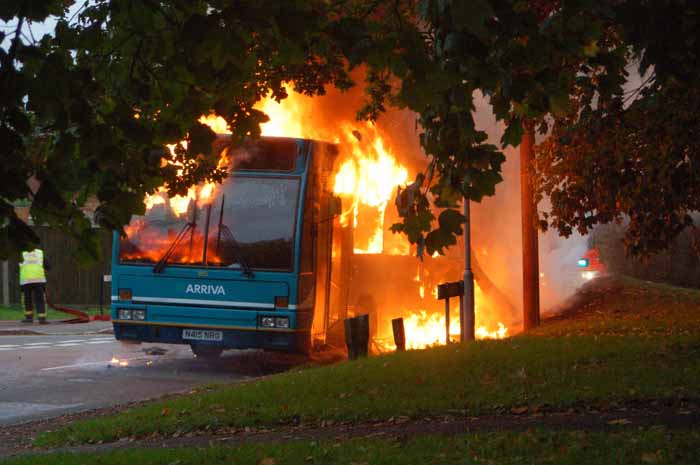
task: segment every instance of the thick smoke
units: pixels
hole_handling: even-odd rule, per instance
[[[522,309],[522,256],[520,192],[520,160],[518,148],[509,147],[505,150],[506,160],[503,166],[503,182],[496,187],[496,195],[485,199],[474,207],[474,234],[479,253],[486,250],[489,255],[484,257],[482,265],[487,271],[503,277],[499,284],[518,308]],[[577,268],[577,260],[584,255],[587,249],[587,239],[579,234],[574,234],[568,238],[560,237],[556,231],[550,230],[539,234],[539,253],[541,310],[545,312],[555,310],[583,284],[580,272]],[[496,122],[490,106],[484,97],[477,96],[475,117],[478,128],[488,133],[490,143],[498,145],[505,129],[504,125]],[[546,210],[548,206],[546,200],[537,206],[540,211]]]

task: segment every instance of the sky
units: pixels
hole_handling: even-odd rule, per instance
[[[23,29],[23,36],[25,41],[39,40],[46,34],[52,34],[57,21],[57,17],[50,17],[44,22],[38,23],[36,22],[27,24]],[[13,33],[18,22],[14,20],[9,22],[0,21],[0,30],[11,36],[5,39],[0,46],[3,48],[7,49],[13,37]],[[81,1],[75,3],[70,7],[68,15],[69,19],[86,3]]]

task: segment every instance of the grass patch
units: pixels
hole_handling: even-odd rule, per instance
[[[545,319],[542,326],[527,333],[536,336],[603,335],[636,335],[640,336],[659,335],[700,335],[700,290],[684,288],[638,280],[626,277],[607,277],[595,281],[582,288],[562,314],[551,318]]]
[[[65,465],[79,463],[107,465],[119,465],[128,463],[161,465],[228,464],[274,465],[289,464],[348,464],[398,465],[407,464],[460,464],[495,463],[504,465],[532,463],[565,465],[572,464],[684,464],[700,463],[700,431],[671,431],[659,428],[590,433],[578,431],[565,432],[531,431],[520,433],[484,433],[453,436],[423,436],[404,441],[362,438],[340,443],[324,442],[299,442],[280,444],[255,444],[232,448],[219,447],[174,449],[120,450],[102,454],[57,454],[23,457],[2,462],[7,465]]]
[[[18,321],[24,318],[24,310],[22,306],[18,305],[12,305],[10,306],[0,306],[0,321],[14,320]],[[48,307],[47,318],[50,320],[61,320],[74,318],[74,316],[61,312],[56,311]],[[80,310],[88,313],[88,315],[96,315],[100,314],[99,308],[86,308],[88,309],[81,308]],[[105,306],[103,310],[104,314],[109,314],[109,307]],[[38,318],[35,309],[35,319]]]
[[[312,423],[322,420],[353,421],[388,418],[399,415],[414,417],[452,412],[474,415],[500,407],[549,405],[564,408],[581,402],[602,403],[631,399],[676,398],[700,398],[700,340],[690,337],[659,338],[577,336],[566,338],[520,337],[502,341],[489,341],[394,354],[331,366],[291,372],[236,386],[220,387],[170,400],[157,402],[116,415],[77,422],[66,428],[39,436],[35,444],[55,446],[70,443],[113,441],[126,436],[142,437],[155,433],[167,435],[195,430],[280,424],[296,420]]]

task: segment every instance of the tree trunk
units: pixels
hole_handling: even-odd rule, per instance
[[[538,231],[535,223],[537,212],[534,195],[531,171],[533,156],[534,132],[531,124],[524,124],[524,132],[520,146],[521,209],[522,221],[523,284],[523,321],[525,330],[539,326],[540,321],[539,300],[539,274],[538,251]]]

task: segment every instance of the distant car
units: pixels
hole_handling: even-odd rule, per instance
[[[584,280],[589,281],[607,273],[607,267],[600,261],[597,249],[592,248],[585,253],[583,257],[579,258],[577,264],[581,272],[581,276]]]

